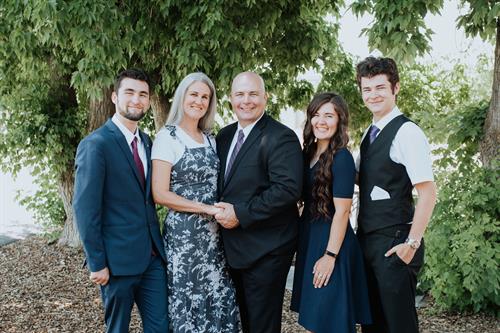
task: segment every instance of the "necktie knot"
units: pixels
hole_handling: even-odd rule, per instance
[[[373,142],[377,136],[377,135],[380,131],[380,129],[374,125],[373,124],[370,128],[369,135],[370,144],[373,143]]]
[[[238,140],[236,141],[240,142],[241,140],[241,143],[244,139],[244,133],[242,129],[240,129],[238,133]]]

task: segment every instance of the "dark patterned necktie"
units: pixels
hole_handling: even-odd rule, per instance
[[[145,177],[143,164],[141,160],[138,152],[138,148],[137,144],[138,140],[135,136],[131,144],[132,148],[133,157],[138,171],[139,172],[139,176],[141,183],[142,187],[145,188]]]
[[[236,144],[233,150],[229,161],[227,166],[225,174],[225,178],[226,178],[230,171],[238,153],[242,146],[244,141],[244,134],[242,130],[240,129],[238,133],[238,136]]]
[[[380,131],[380,129],[374,125],[373,124],[370,128],[369,132],[369,136],[370,144],[372,144],[375,139]]]

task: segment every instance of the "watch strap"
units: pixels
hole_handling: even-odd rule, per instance
[[[325,252],[325,256],[326,255],[330,256],[336,259],[338,256],[337,254],[328,250],[326,250]]]

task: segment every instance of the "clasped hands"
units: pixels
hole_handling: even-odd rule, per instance
[[[207,214],[213,215],[219,224],[223,227],[227,229],[231,229],[235,228],[240,224],[236,216],[233,205],[229,203],[221,202],[216,203],[207,210]]]

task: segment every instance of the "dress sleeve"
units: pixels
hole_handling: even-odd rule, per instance
[[[160,160],[168,162],[174,165],[179,159],[183,152],[183,147],[171,134],[166,128],[162,128],[157,134],[153,144],[151,156],[151,160]]]
[[[333,197],[340,198],[353,198],[355,178],[356,172],[354,160],[351,154],[347,149],[343,148],[336,153],[333,158],[332,171],[332,180],[333,178],[332,189]]]

